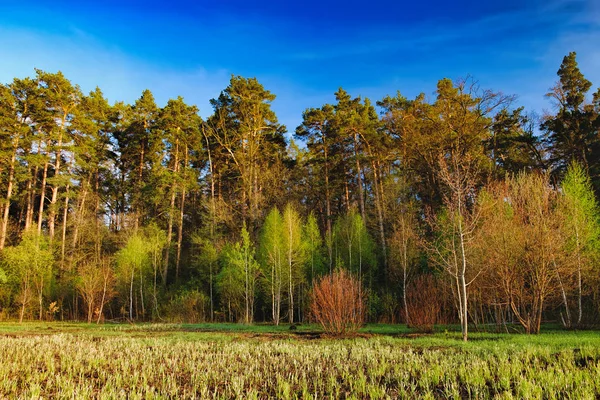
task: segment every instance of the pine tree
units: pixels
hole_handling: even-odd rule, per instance
[[[334,108],[329,104],[317,109],[308,109],[303,112],[303,123],[296,128],[295,137],[305,141],[308,149],[308,159],[304,166],[306,169],[305,173],[308,177],[309,183],[305,186],[310,189],[303,200],[307,202],[310,208],[325,209],[321,213],[326,236],[330,271],[333,267],[333,249],[331,245],[333,217],[333,206],[340,186],[340,175],[334,172],[339,156],[337,150],[338,136],[334,128]]]
[[[170,201],[167,210],[167,243],[163,265],[163,275],[165,284],[169,265],[169,257],[174,225],[177,224],[178,229],[175,259],[175,282],[179,280],[185,208],[185,201],[190,187],[195,181],[190,173],[190,152],[197,147],[196,141],[199,135],[200,120],[197,107],[188,105],[179,97],[174,100],[170,100],[160,112],[157,124],[163,135],[167,144],[166,153],[166,163],[165,178],[167,182]],[[178,209],[177,222],[175,219],[177,207]],[[179,196],[179,204],[175,203]]]
[[[72,84],[61,72],[53,73],[48,73],[40,70],[36,70],[38,82],[40,89],[40,95],[44,103],[45,109],[43,128],[46,132],[46,144],[48,152],[52,152],[53,162],[51,166],[52,170],[47,182],[52,186],[47,221],[50,241],[54,240],[56,217],[58,210],[59,190],[67,186],[70,179],[62,169],[65,156],[65,148],[72,145],[73,139],[70,127],[75,117],[75,112],[80,103],[82,95],[78,86]],[[38,221],[38,232],[41,227],[44,201],[43,196],[40,205],[40,213]],[[44,170],[46,175],[48,164]]]
[[[269,170],[275,165],[277,160],[282,158],[286,142],[284,137],[285,127],[279,124],[276,116],[270,106],[276,96],[263,87],[256,78],[245,78],[232,76],[229,86],[223,91],[217,99],[211,99],[214,113],[207,121],[208,132],[213,140],[218,143],[229,168],[219,174],[229,175],[234,186],[229,188],[230,204],[240,205],[232,208],[241,212],[241,217],[252,232],[257,227],[261,211],[269,199],[267,192],[270,188],[262,183]]]
[[[600,148],[600,142],[598,136],[598,117],[600,110],[597,106],[586,102],[586,96],[591,87],[592,83],[584,77],[577,64],[575,51],[564,57],[557,74],[560,81],[545,95],[552,100],[557,110],[557,114],[549,117],[543,122],[541,127],[545,132],[545,141],[550,153],[550,158],[554,171],[563,174],[570,163],[574,161],[578,162],[591,177],[596,191],[600,189],[598,178],[600,171],[600,159],[597,155]]]
[[[118,213],[127,211],[127,204],[131,203],[129,212],[133,215],[133,225],[136,229],[153,211],[148,209],[147,198],[154,200],[154,196],[144,196],[144,194],[151,190],[151,185],[156,185],[155,168],[160,170],[162,158],[162,139],[156,128],[156,121],[159,111],[152,93],[148,90],[144,90],[141,96],[133,105],[124,108],[120,128],[115,134],[118,143],[119,155],[118,161],[122,176],[121,184],[127,185],[123,190],[131,193],[132,197],[128,202],[125,193],[121,193],[121,203]]]

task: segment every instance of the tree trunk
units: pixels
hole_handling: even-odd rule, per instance
[[[572,322],[571,317],[567,296],[559,273],[557,269],[556,271],[557,279],[559,283],[559,288],[560,286],[562,300],[565,308],[565,315],[564,318],[561,312],[561,317],[563,324],[564,327],[569,328],[572,326]],[[556,263],[555,266],[556,268]]]
[[[97,169],[95,172],[95,210],[94,214],[95,228],[95,239],[96,259],[99,263],[101,256],[101,249],[100,220],[99,216],[100,210],[100,205],[99,182],[99,172]]]
[[[260,188],[259,190],[258,173],[258,169],[255,161],[253,164],[253,193],[254,195],[252,213],[252,221],[253,225],[250,225],[250,229],[254,229],[258,219],[259,196]]]
[[[44,208],[45,198],[46,184],[47,178],[48,162],[45,162],[43,172],[41,191],[41,195],[39,207],[38,222],[38,234],[41,234],[42,225]]]
[[[14,149],[11,157],[9,169],[9,173],[6,198],[6,205],[5,203],[2,219],[2,226],[0,232],[0,252],[4,248],[6,239],[9,216],[11,201],[12,194],[14,182],[15,167],[16,157],[18,149],[18,137],[14,144]]]
[[[22,323],[23,321],[26,304],[28,303],[29,299],[29,275],[26,271],[26,279],[24,285],[22,296],[22,303],[19,318],[19,323]]]
[[[280,251],[277,254],[277,263],[274,267],[274,273],[273,277],[274,285],[274,317],[275,325],[278,326],[280,321],[281,309],[281,273],[282,273],[281,269],[282,261]]]
[[[33,224],[33,220],[35,192],[35,188],[36,184],[38,167],[36,165],[33,170],[33,176],[28,180],[27,187],[27,202],[25,224],[25,230],[28,230]]]
[[[55,184],[52,188],[52,192],[51,201],[49,209],[48,222],[50,242],[52,242],[54,237],[55,229],[56,204],[58,199],[58,195],[59,185]],[[60,156],[62,144],[62,134],[60,134],[58,139],[57,150],[55,153],[54,177],[57,178],[60,174],[60,168],[61,160]],[[61,130],[64,126],[64,120],[63,118]]]
[[[66,187],[66,194],[64,207],[63,214],[62,226],[61,247],[61,267],[64,268],[65,256],[66,240],[67,222],[68,218],[69,196],[69,191],[70,187],[68,184]]]
[[[403,264],[403,280],[402,285],[403,293],[402,297],[404,310],[405,312],[405,322],[408,328],[409,326],[410,328],[410,323],[409,312],[407,302],[407,292],[406,294],[407,286],[407,262],[408,264],[407,257],[407,250],[405,245],[404,247],[404,252],[403,256],[404,260]]]
[[[378,172],[378,164],[377,166],[374,160],[372,163],[373,172],[374,196],[377,212],[379,232],[380,234],[380,240],[382,248],[382,252],[384,265],[383,266],[384,270],[387,269],[387,249],[385,231],[384,227],[383,206],[382,200],[380,194],[379,188],[382,184],[381,179]]]
[[[185,183],[183,184],[181,196],[180,209],[178,229],[177,251],[176,254],[176,283],[180,282],[179,281],[179,275],[181,254],[183,234],[184,212],[186,192]],[[185,154],[185,158],[183,170],[183,174],[185,175],[185,169],[187,165],[188,161],[188,153],[187,146],[186,144]]]
[[[140,299],[142,314],[142,319],[146,318],[145,317],[145,306],[143,292],[143,275],[142,270],[140,265]]]
[[[97,322],[97,324],[99,324],[101,320],[103,313],[103,308],[105,303],[106,297],[107,288],[108,280],[108,276],[106,272],[107,271],[103,271],[103,292],[101,300],[100,305]]]
[[[459,274],[460,292],[462,307],[461,327],[462,333],[462,337],[463,341],[468,341],[468,322],[467,315],[468,317],[467,294],[467,286],[465,278],[467,264],[465,252],[465,247],[464,243],[465,239],[461,220],[459,218],[459,228],[461,251],[462,266],[461,266]]]
[[[157,249],[153,250],[153,263],[152,261],[153,267],[153,301],[154,311],[159,318],[160,319],[157,302],[158,304],[157,295],[157,283],[158,267],[158,263],[156,254],[156,250]]]
[[[250,315],[249,308],[250,299],[249,276],[249,265],[247,256],[245,253],[244,257],[245,271],[245,323],[248,324],[249,322]]]
[[[134,270],[132,267],[130,286],[130,298],[129,317],[130,321],[134,320],[133,319],[133,294],[134,274]]]
[[[76,212],[74,228],[72,242],[71,246],[74,251],[76,247],[78,239],[79,227],[83,222],[84,215],[85,211],[85,203],[88,191],[89,177],[88,178],[88,183],[84,184],[83,191],[79,205]]]
[[[326,200],[326,230],[327,244],[329,259],[329,267],[330,273],[332,273],[333,267],[333,260],[332,237],[331,205],[330,193],[329,180],[329,173],[328,154],[326,146],[324,140],[323,142],[325,163],[325,184],[326,188],[325,192]]]
[[[281,296],[282,298],[281,291],[282,291],[281,286],[281,277],[279,276],[278,280],[279,280],[277,285],[276,292],[276,314],[277,320],[276,325],[278,326],[280,322],[281,310]]]
[[[143,167],[145,160],[144,161],[145,155],[145,141],[142,141],[140,151],[140,160],[138,168],[138,181],[136,187],[136,202],[135,209],[134,228],[137,232],[139,225],[139,221],[141,214],[142,209],[141,204],[141,185],[143,181]],[[144,128],[147,129],[147,123],[145,120],[144,124]]]
[[[203,125],[202,132],[206,142],[206,147],[208,156],[209,168],[211,180],[211,214],[210,237],[214,245],[214,239],[216,223],[216,213],[215,190],[215,179],[212,160],[212,156],[209,141]],[[209,270],[210,278],[209,284],[210,300],[210,321],[213,322],[214,320],[214,310],[213,287],[213,264],[212,261],[209,265],[210,271]]]
[[[278,322],[276,318],[275,309],[276,305],[275,302],[275,285],[274,276],[275,278],[274,271],[275,269],[273,264],[272,263],[271,270],[271,280],[270,284],[271,288],[272,306],[272,315],[273,323],[278,326]]]
[[[214,263],[210,262],[209,267],[209,282],[210,302],[210,321],[213,322],[214,320],[214,312],[213,291],[213,264]]]
[[[88,305],[87,322],[88,324],[91,323],[93,314],[93,309],[94,299],[92,295],[88,300]]]
[[[25,302],[23,302],[20,310],[19,321],[20,325],[23,321],[25,309]]]
[[[294,305],[293,282],[293,275],[292,266],[293,262],[292,257],[292,249],[293,237],[292,222],[291,219],[288,223],[288,233],[289,237],[288,242],[288,255],[289,277],[289,320],[290,324],[294,324]]]
[[[357,177],[359,189],[359,197],[360,195],[359,204],[360,210],[363,221],[366,225],[367,218],[366,220],[366,214],[364,196],[363,180],[362,175],[362,171],[359,159],[358,142],[358,135],[356,132],[354,135],[354,144],[355,162],[357,170]]]
[[[535,329],[534,333],[539,334],[541,326],[541,324],[543,308],[544,299],[542,295],[540,295],[539,298],[538,308],[537,310],[535,324]]]
[[[171,247],[171,243],[173,227],[173,216],[175,205],[175,201],[176,195],[175,190],[173,187],[171,196],[169,217],[168,221],[167,236],[166,248],[163,263],[164,263],[162,276],[163,280],[163,286],[166,287],[167,281],[168,268],[170,247]]]
[[[178,158],[179,146],[179,142],[177,138],[176,142],[175,155],[173,170],[173,180],[171,190],[171,195],[169,216],[167,232],[167,238],[166,249],[164,258],[163,275],[163,286],[166,287],[168,270],[169,256],[172,238],[175,207],[176,193],[176,175],[178,171],[178,166],[179,162]]]
[[[577,259],[577,279],[578,301],[578,314],[577,325],[581,324],[583,312],[582,305],[582,267],[581,256],[580,243],[579,230],[580,229],[576,228],[576,237]]]
[[[40,285],[38,296],[39,306],[39,320],[42,321],[43,317],[43,285],[44,284]]]
[[[348,181],[349,179],[348,174],[345,174],[346,178],[344,183],[345,189],[345,198],[346,212],[348,213],[350,210],[350,199]]]

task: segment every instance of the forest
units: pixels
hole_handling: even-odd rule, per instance
[[[87,94],[60,72],[35,71],[35,75],[0,85],[0,320],[42,320],[214,322],[293,324],[311,321],[310,301],[315,281],[336,271],[345,271],[358,281],[366,302],[364,320],[422,326],[443,323],[460,323],[465,341],[470,327],[491,326],[501,331],[519,330],[537,334],[544,321],[558,322],[566,328],[587,327],[600,323],[600,224],[597,197],[600,193],[600,95],[579,69],[574,52],[565,56],[546,96],[550,111],[541,116],[518,106],[518,98],[482,87],[473,79],[438,81],[436,92],[408,99],[399,92],[374,102],[338,89],[334,103],[304,110],[300,127],[281,126],[271,106],[277,97],[254,78],[232,76],[229,85],[211,101],[212,115],[202,120],[198,108],[177,97],[160,107],[148,89],[132,104],[109,103],[99,87]]]

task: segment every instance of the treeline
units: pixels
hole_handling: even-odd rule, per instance
[[[338,89],[335,103],[307,109],[290,142],[270,105],[276,97],[254,78],[232,77],[229,85],[211,103],[214,113],[204,121],[196,108],[179,97],[159,108],[148,89],[133,104],[109,103],[99,88],[86,95],[62,74],[36,70],[35,76],[0,85],[0,215],[0,306],[2,318],[171,320],[266,321],[308,321],[309,295],[313,279],[343,267],[360,279],[368,299],[369,320],[415,323],[425,314],[439,322],[461,321],[465,337],[468,324],[520,324],[529,332],[537,332],[543,318],[561,320],[567,327],[598,322],[600,307],[598,279],[598,227],[600,90],[588,99],[591,84],[578,69],[575,53],[568,54],[559,68],[559,80],[547,95],[556,113],[537,117],[513,106],[513,97],[480,88],[475,81],[439,80],[434,98],[389,96],[375,103]]]

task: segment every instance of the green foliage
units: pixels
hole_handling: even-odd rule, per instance
[[[162,261],[162,255],[165,249],[167,242],[167,235],[165,231],[160,228],[157,224],[153,222],[144,227],[143,236],[144,246],[143,244],[144,250],[141,249],[141,246],[137,238],[132,246],[140,246],[139,251],[146,251],[149,261],[152,266],[155,276],[158,271],[162,271],[161,267]]]
[[[576,247],[589,254],[598,250],[600,229],[599,222],[600,215],[596,198],[594,194],[590,178],[585,172],[581,165],[577,163],[572,163],[569,167],[565,176],[561,184],[562,191],[564,195],[564,199],[562,203],[564,213],[566,214],[566,229],[570,232],[569,239],[569,243],[572,248]]]
[[[198,232],[192,236],[192,242],[195,247],[195,251],[193,257],[193,261],[198,270],[202,279],[207,282],[214,273],[216,276],[216,268],[219,260],[220,252],[215,241],[205,237]]]
[[[261,230],[259,255],[260,259],[264,266],[266,274],[270,280],[274,280],[277,273],[281,273],[282,267],[284,261],[283,224],[283,220],[280,211],[275,207],[267,214]],[[270,268],[272,272],[267,272]]]
[[[265,291],[269,293],[271,306],[271,315],[273,322],[277,325],[279,322],[282,298],[286,281],[287,271],[285,266],[284,227],[282,215],[275,206],[267,215],[261,230],[260,239],[259,258],[261,261],[263,272]]]
[[[126,279],[137,271],[143,271],[146,266],[148,266],[149,262],[148,243],[142,234],[133,234],[127,241],[125,246],[117,252],[116,260],[119,267],[119,271]]]
[[[38,235],[36,231],[31,230],[23,233],[21,242],[15,246],[4,248],[3,256],[9,275],[9,279],[17,288],[22,308],[20,319],[22,320],[24,311],[31,299],[30,291],[33,289],[38,298],[39,308],[39,319],[43,319],[43,297],[48,291],[53,277],[54,255],[48,238],[44,235]]]
[[[323,252],[323,240],[317,222],[316,218],[313,212],[311,212],[308,217],[303,227],[303,240],[305,251],[305,275],[310,283],[316,278],[326,273],[326,265]]]
[[[243,193],[240,200],[236,195],[233,199],[242,212],[241,216],[252,230],[258,227],[258,222],[261,211],[266,202],[261,191],[272,192],[277,189],[276,184],[282,178],[272,173],[277,167],[277,161],[283,157],[286,142],[284,137],[285,127],[279,124],[275,113],[271,108],[271,102],[277,97],[262,86],[256,78],[244,78],[240,76],[232,76],[228,87],[222,91],[218,98],[210,100],[215,113],[208,119],[206,126],[211,139],[219,148],[218,156],[224,162],[212,165],[218,168],[218,172],[235,177],[224,190]],[[262,190],[258,190],[261,183]]]
[[[149,249],[146,241],[144,237],[140,232],[136,232],[128,239],[124,247],[116,253],[116,258],[117,268],[116,273],[118,282],[121,284],[121,290],[123,295],[128,292],[129,302],[128,309],[129,319],[133,319],[134,305],[134,285],[136,281],[140,281],[140,294],[143,290],[143,283],[144,277],[148,271],[148,267],[151,265]]]
[[[560,199],[559,209],[564,219],[563,228],[568,256],[574,266],[577,283],[577,296],[578,312],[577,323],[581,323],[583,316],[582,296],[589,286],[594,286],[597,279],[597,268],[593,267],[600,258],[600,215],[597,201],[593,191],[591,180],[579,163],[572,163],[569,167],[561,186],[563,195]],[[567,326],[572,323],[567,318]]]
[[[486,146],[493,163],[496,177],[502,179],[506,173],[516,173],[525,170],[530,170],[539,169],[542,164],[540,148],[541,144],[540,139],[534,132],[535,123],[532,118],[524,114],[522,107],[510,112],[506,109],[503,109],[493,117],[492,136],[486,140]]]
[[[3,253],[3,257],[6,264],[9,276],[17,281],[21,281],[31,278],[43,282],[48,282],[52,275],[52,269],[54,265],[54,257],[53,252],[47,237],[43,235],[39,235],[33,231],[29,231],[24,233],[21,241],[18,245],[6,248]]]
[[[353,273],[357,273],[361,281],[364,277],[375,272],[377,264],[375,253],[375,245],[368,232],[362,218],[357,212],[353,210],[347,214],[338,218],[335,223],[333,231],[333,237],[336,260],[338,260],[336,266],[346,268]]]
[[[181,290],[169,301],[165,308],[165,316],[171,321],[181,323],[198,323],[206,321],[209,315],[210,305],[210,301],[207,295],[200,291],[196,290]]]
[[[598,118],[600,110],[596,105],[586,104],[586,96],[592,85],[581,72],[576,61],[576,53],[572,52],[565,56],[557,73],[560,81],[545,95],[552,100],[556,108],[556,115],[548,116],[541,125],[546,134],[545,139],[550,151],[550,160],[554,170],[560,173],[564,173],[571,162],[576,161],[587,171],[591,171],[592,176],[597,176],[600,169],[600,159],[597,154],[600,147],[597,131]],[[597,192],[599,188],[598,180],[593,183]]]
[[[221,265],[221,269],[217,277],[217,281],[216,286],[222,300],[223,306],[228,313],[230,321],[237,321],[236,316],[240,316],[243,310],[244,294],[244,283],[243,256],[239,242],[232,244],[226,244],[222,250],[220,259]]]
[[[255,296],[255,285],[260,273],[259,265],[255,259],[255,250],[250,240],[249,234],[244,225],[241,232],[241,241],[231,244],[227,244],[221,253],[221,270],[217,278],[217,289],[220,293],[222,297],[222,305],[227,312],[230,321],[239,320],[249,323],[253,321],[253,317]]]
[[[283,243],[285,251],[285,257],[290,274],[289,278],[291,279],[293,285],[300,283],[304,278],[302,267],[306,260],[306,247],[303,241],[302,229],[303,225],[300,216],[294,207],[289,202],[286,206],[282,217],[283,221]]]
[[[544,138],[535,136],[537,120],[522,108],[510,109],[512,97],[479,88],[475,80],[440,80],[432,100],[423,94],[409,100],[400,94],[380,100],[381,116],[370,100],[339,88],[332,103],[305,110],[295,134],[296,142],[289,142],[273,108],[276,96],[255,78],[232,76],[226,88],[211,103],[213,114],[203,122],[196,107],[175,96],[160,108],[148,89],[132,104],[110,104],[99,87],[85,95],[61,73],[36,70],[34,76],[0,85],[0,250],[3,260],[0,279],[11,283],[3,286],[2,301],[7,313],[23,312],[36,294],[42,316],[43,301],[58,302],[62,319],[81,318],[81,303],[75,300],[84,280],[95,283],[100,277],[93,268],[104,260],[114,261],[119,293],[107,307],[117,318],[129,311],[129,319],[158,318],[170,298],[180,308],[188,301],[176,293],[190,292],[190,302],[204,292],[210,299],[210,318],[251,322],[258,306],[264,319],[278,323],[281,316],[305,322],[311,282],[338,267],[347,268],[368,284],[372,319],[393,317],[413,269],[432,273],[432,261],[459,277],[459,264],[465,266],[469,293],[444,304],[444,315],[473,298],[463,321],[490,322],[498,314],[505,320],[520,313],[505,306],[515,294],[488,290],[498,277],[488,271],[512,270],[510,285],[526,289],[533,286],[528,268],[539,262],[548,264],[547,306],[542,310],[544,319],[556,319],[577,301],[579,309],[597,319],[599,293],[596,267],[600,251],[595,193],[600,193],[599,91],[587,99],[592,85],[578,68],[575,52],[565,56],[558,72],[559,83],[548,94],[556,106],[555,113],[543,119]],[[34,273],[29,270],[28,229],[48,237],[56,254],[47,258],[58,258],[56,273]],[[552,173],[552,191],[548,185],[516,184],[510,174],[526,171],[533,181],[540,171]],[[519,192],[519,202],[501,202],[496,184]],[[478,218],[487,206],[486,225]],[[481,235],[496,245],[482,246]],[[90,284],[86,294],[99,288]]]

